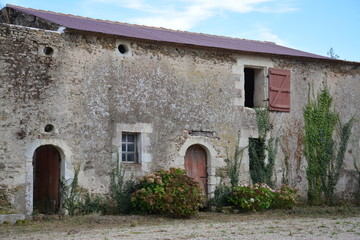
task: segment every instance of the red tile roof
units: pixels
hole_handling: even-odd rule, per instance
[[[128,24],[124,23],[94,19],[71,15],[47,11],[39,10],[12,5],[7,4],[6,7],[35,16],[60,25],[70,29],[108,34],[133,38],[150,40],[164,42],[183,44],[197,46],[217,48],[244,52],[259,53],[313,58],[320,59],[330,59],[330,58],[293,49],[274,44],[274,43],[233,38],[211,35],[171,30],[167,29]]]

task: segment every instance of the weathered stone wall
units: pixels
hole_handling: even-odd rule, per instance
[[[80,185],[92,192],[108,193],[110,169],[115,165],[117,126],[139,126],[147,129],[146,161],[142,165],[126,164],[137,176],[161,168],[184,166],[184,152],[189,144],[200,143],[208,149],[208,167],[210,192],[219,180],[215,175],[216,169],[223,167],[227,147],[232,151],[239,135],[241,147],[247,146],[249,137],[257,137],[255,111],[243,107],[243,65],[281,68],[291,70],[291,113],[271,113],[275,126],[272,134],[290,135],[283,144],[289,153],[279,151],[276,174],[277,182],[281,182],[282,168],[281,160],[288,154],[291,163],[290,184],[301,186],[303,194],[306,188],[305,160],[297,146],[297,139],[303,123],[302,110],[307,100],[309,82],[317,89],[321,86],[321,82],[326,76],[335,100],[334,104],[344,121],[353,116],[360,119],[355,103],[359,102],[360,80],[359,64],[333,63],[318,60],[306,61],[298,59],[233,54],[227,51],[208,49],[197,49],[189,47],[130,40],[106,36],[81,33],[61,33],[2,24],[0,28],[1,107],[0,112],[0,183],[16,190],[12,192],[11,201],[17,211],[30,213],[32,206],[32,155],[37,146],[50,143],[58,148],[65,163],[62,166],[62,177],[71,178],[73,164],[81,164]],[[352,191],[356,186],[351,154],[346,155],[345,171],[339,184],[341,194]],[[360,130],[356,122],[349,150],[354,157],[359,155],[359,144]],[[241,182],[250,183],[248,155],[243,157]],[[117,48],[122,43],[130,50],[125,54],[120,54]],[[43,128],[48,124],[54,125],[54,131],[47,133]],[[53,47],[54,53],[47,55],[43,51],[45,47]]]
[[[312,99],[323,85],[323,83],[327,83],[334,100],[333,105],[334,110],[339,113],[341,122],[344,123],[352,117],[356,119],[353,126],[346,155],[345,154],[344,170],[337,186],[338,196],[345,200],[349,200],[353,198],[354,191],[358,191],[357,173],[354,167],[354,159],[360,165],[359,157],[360,151],[360,132],[359,125],[360,113],[357,104],[360,100],[360,64],[331,61],[307,61],[299,59],[295,60],[285,59],[277,59],[274,67],[287,69],[291,70],[291,110],[290,114],[282,113],[272,113],[275,127],[273,134],[280,133],[282,145],[278,156],[277,169],[277,181],[281,182],[282,172],[284,168],[280,160],[284,160],[287,154],[289,158],[290,168],[289,178],[291,185],[299,187],[303,196],[306,196],[307,183],[306,174],[306,160],[303,155],[302,148],[297,147],[297,143],[303,138],[303,109],[308,100],[309,92]]]
[[[43,131],[44,124],[50,121],[61,121],[59,117],[66,114],[58,100],[64,90],[58,84],[52,77],[50,72],[56,69],[58,65],[54,59],[46,56],[38,51],[48,44],[59,44],[59,34],[49,34],[44,31],[40,31],[32,30],[20,27],[11,27],[1,24],[0,37],[1,42],[0,47],[0,61],[1,75],[0,94],[1,98],[0,105],[0,118],[1,122],[0,139],[0,161],[2,166],[0,170],[0,179],[1,183],[7,186],[13,194],[11,199],[12,203],[17,210],[24,212],[25,204],[26,174],[28,165],[25,158],[25,152],[30,143],[39,138],[51,137]]]
[[[233,148],[242,122],[251,125],[255,115],[245,116],[243,111],[238,111],[239,107],[234,105],[234,99],[238,93],[234,87],[237,76],[231,69],[236,61],[229,53],[182,48],[157,44],[128,42],[110,37],[75,34],[61,34],[54,32],[7,25],[1,25],[1,38],[4,44],[1,45],[2,93],[1,107],[2,162],[4,166],[1,170],[1,182],[9,187],[18,189],[13,200],[16,209],[24,212],[24,205],[31,205],[31,199],[21,200],[26,196],[31,197],[32,181],[31,155],[38,145],[45,144],[54,144],[67,159],[67,165],[62,167],[65,177],[71,178],[71,165],[79,163],[83,166],[80,175],[80,184],[93,192],[107,193],[109,184],[109,173],[114,164],[114,154],[117,150],[112,144],[117,123],[131,124],[142,123],[151,125],[153,130],[149,137],[150,144],[148,150],[150,158],[146,169],[133,165],[128,165],[138,175],[154,170],[174,166],[183,166],[183,159],[177,153],[188,138],[207,138],[203,142],[211,147],[212,161],[210,170],[213,177],[212,184],[216,184],[215,173],[216,167],[224,165],[223,161],[226,147]],[[124,41],[129,44],[131,55],[127,56],[118,55],[117,41]],[[42,51],[46,46],[54,48],[54,52],[49,56]],[[44,126],[51,123],[55,130],[49,133],[44,132]]]

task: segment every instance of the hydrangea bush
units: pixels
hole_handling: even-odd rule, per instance
[[[270,188],[267,184],[261,183],[257,183],[254,185],[243,185],[234,187],[231,194],[229,198],[229,202],[233,204],[236,207],[240,209],[247,210],[259,211],[264,210],[269,208],[272,202],[273,198],[274,190]]]
[[[299,196],[298,189],[299,188],[291,188],[290,186],[286,185],[282,185],[281,188],[276,190],[273,196],[273,200],[271,206],[272,208],[283,209],[292,209],[297,203],[297,197]]]
[[[297,202],[296,200],[299,194],[297,188],[292,188],[284,184],[280,189],[274,190],[266,184],[262,183],[258,183],[254,185],[243,185],[234,187],[228,197],[229,203],[239,209],[244,210],[261,211],[269,208],[280,209],[290,209],[294,207]]]
[[[170,170],[162,170],[146,176],[141,179],[138,187],[139,190],[133,193],[131,200],[134,208],[147,213],[162,214],[180,217],[189,217],[196,214],[203,203],[203,196],[200,188],[197,182],[196,182],[191,178],[187,176],[184,170],[175,168],[171,168]]]

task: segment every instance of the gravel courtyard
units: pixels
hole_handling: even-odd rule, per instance
[[[70,239],[74,240],[87,239],[109,240],[118,239],[142,239],[146,240],[187,239],[262,239],[270,240],[291,239],[360,239],[360,213],[359,209],[348,210],[344,211],[337,208],[328,208],[304,213],[304,210],[278,211],[269,211],[261,213],[252,213],[230,214],[203,212],[191,219],[176,219],[153,216],[141,216],[137,215],[127,216],[104,216],[94,215],[78,217],[55,219],[49,216],[41,220],[17,225],[0,225],[0,239],[29,239],[33,240]]]

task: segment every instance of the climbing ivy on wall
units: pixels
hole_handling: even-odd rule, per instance
[[[309,99],[304,109],[305,132],[304,141],[304,152],[308,165],[306,171],[308,183],[308,200],[310,204],[315,205],[323,204],[322,194],[324,194],[327,203],[334,204],[334,193],[335,187],[339,179],[341,168],[342,168],[345,154],[352,127],[353,119],[351,119],[343,125],[340,123],[338,113],[330,109],[333,101],[326,83],[317,95],[316,99]],[[341,131],[336,132],[337,128]]]
[[[240,175],[240,168],[242,161],[243,157],[243,153],[245,148],[241,148],[241,150],[239,146],[239,141],[237,141],[237,143],[235,145],[234,156],[231,158],[227,152],[227,157],[226,162],[228,163],[227,170],[227,175],[229,176],[229,180],[232,188],[238,186]]]
[[[278,138],[268,137],[268,135],[272,127],[270,122],[270,118],[268,109],[262,108],[255,108],[259,137],[257,138],[249,138],[249,144],[250,174],[253,183],[265,183],[271,186],[273,185],[272,181],[272,177],[274,168],[278,145]]]

